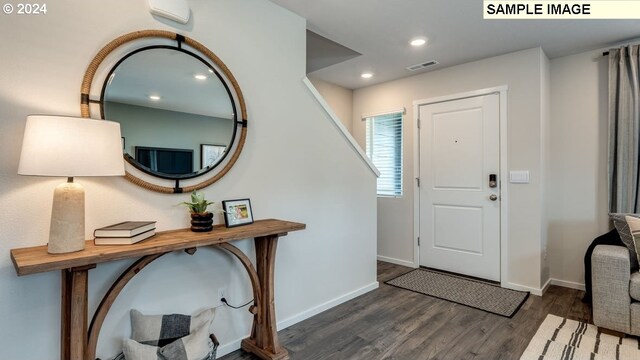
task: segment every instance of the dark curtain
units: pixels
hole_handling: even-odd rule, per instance
[[[640,211],[639,180],[640,126],[639,97],[639,45],[633,45],[611,50],[609,56],[609,159],[608,163],[609,189],[609,212],[614,213],[636,213]]]

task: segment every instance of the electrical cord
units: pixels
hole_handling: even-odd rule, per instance
[[[220,301],[226,305],[230,307],[235,309],[239,309],[249,305],[253,302],[254,302],[254,299],[250,300],[250,301],[243,305],[238,306],[234,306],[228,303],[226,299],[223,296]]]

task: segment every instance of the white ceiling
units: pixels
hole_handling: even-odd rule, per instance
[[[364,55],[313,72],[312,76],[352,89],[413,75],[421,72],[409,72],[405,67],[434,59],[441,63],[428,69],[433,70],[520,50],[541,46],[549,58],[553,58],[607,46],[613,43],[640,37],[640,21],[636,20],[482,20],[482,0],[270,0],[308,19],[308,29]],[[427,45],[420,48],[413,48],[408,43],[410,39],[417,36],[425,36],[429,39]],[[373,72],[374,78],[364,80],[359,76],[363,72]]]
[[[215,74],[210,72],[208,66],[196,58],[181,52],[169,49],[150,49],[133,54],[120,64],[115,71],[113,77],[109,82],[105,95],[106,101],[110,101],[153,108],[229,119],[233,117],[233,111],[230,98],[223,84]],[[208,76],[203,80],[198,80],[193,77],[197,74]],[[149,99],[150,95],[160,96],[160,101],[153,101]]]

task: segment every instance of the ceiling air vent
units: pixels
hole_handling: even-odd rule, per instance
[[[419,70],[435,65],[439,64],[439,62],[435,60],[431,60],[425,62],[410,66],[409,66],[405,68],[411,71],[415,71]]]

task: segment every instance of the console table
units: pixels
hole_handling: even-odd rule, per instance
[[[48,254],[46,245],[34,247],[11,249],[11,257],[18,276],[59,270],[62,272],[61,293],[61,360],[94,360],[99,333],[110,307],[127,283],[146,266],[166,253],[183,250],[193,255],[199,247],[210,246],[226,250],[237,258],[248,272],[252,285],[254,303],[248,310],[254,315],[251,335],[242,341],[242,348],[246,351],[253,353],[262,359],[273,359],[280,360],[289,358],[287,350],[280,346],[277,336],[274,297],[274,275],[275,257],[278,238],[287,235],[289,231],[305,230],[305,224],[273,219],[255,221],[253,224],[231,228],[226,228],[220,224],[211,231],[199,233],[184,229],[160,232],[150,239],[131,245],[95,246],[92,240],[87,240],[85,250],[64,254]],[[103,298],[88,327],[88,274],[97,264],[129,258],[140,258],[115,280]],[[247,256],[229,242],[249,238],[254,238],[256,252],[256,267]]]

